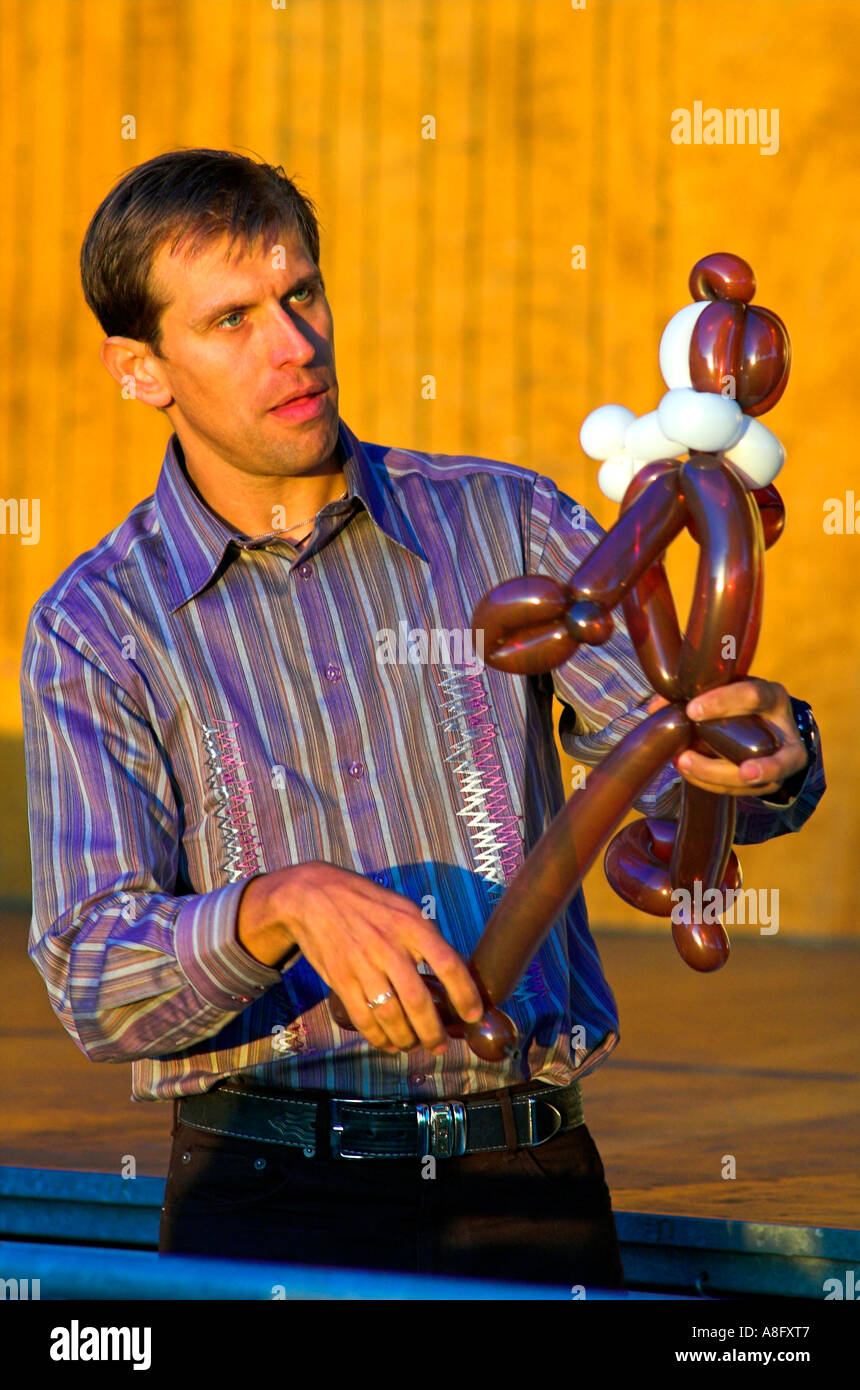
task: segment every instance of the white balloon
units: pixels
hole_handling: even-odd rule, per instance
[[[671,318],[662,334],[659,350],[660,371],[669,389],[692,387],[689,364],[690,344],[695,323],[710,301],[706,300],[688,304]]]
[[[744,416],[744,428],[739,440],[726,453],[726,457],[739,467],[756,488],[764,486],[772,482],[779,472],[785,460],[785,450],[779,439],[766,427],[753,417]]]
[[[718,394],[680,388],[669,391],[660,402],[657,412],[660,427],[669,438],[682,440],[686,449],[710,452],[723,451],[732,447],[739,439],[744,427],[744,418],[741,408],[736,401]]]
[[[677,441],[667,437],[660,427],[657,411],[652,411],[636,419],[629,425],[624,438],[625,448],[638,460],[644,463],[664,458],[672,458],[687,451],[685,446]]]
[[[599,460],[607,460],[623,448],[625,431],[631,422],[636,419],[634,412],[619,404],[607,404],[592,411],[583,421],[580,432],[580,443],[583,450],[589,457]]]
[[[634,474],[637,470],[635,461],[626,452],[609,459],[603,463],[598,473],[598,485],[603,493],[612,501],[620,503]]]

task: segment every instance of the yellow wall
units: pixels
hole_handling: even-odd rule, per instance
[[[856,145],[858,4],[848,0],[628,0],[407,0],[201,0],[0,0],[4,140],[0,144],[1,497],[40,497],[40,544],[0,536],[0,710],[5,766],[20,780],[19,657],[28,607],[70,561],[106,533],[156,484],[166,423],[143,405],[123,401],[98,359],[99,329],[83,302],[76,268],[81,238],[94,208],[123,170],[175,145],[235,148],[282,163],[318,203],[324,228],[322,262],[335,315],[343,418],[366,440],[509,459],[548,473],[608,526],[617,511],[596,489],[596,466],[579,452],[576,431],[586,411],[619,399],[638,412],[653,408],[662,392],[655,355],[661,326],[686,300],[690,264],[710,250],[734,250],[751,261],[759,277],[759,299],[786,319],[796,354],[789,391],[767,421],[786,443],[789,459],[779,481],[788,509],[787,533],[768,557],[764,631],[753,670],[811,701],[821,726],[831,786],[803,837],[741,852],[748,884],[779,886],[783,932],[853,935],[857,930],[852,871],[858,840],[858,627],[854,589],[860,536],[825,536],[822,503],[855,485],[856,257],[848,232],[857,225]],[[670,112],[698,101],[717,107],[779,108],[779,153],[738,146],[677,146],[670,141]],[[1,808],[3,896],[27,890],[23,801],[17,792]],[[586,885],[594,919],[655,925],[614,898],[597,867]],[[424,373],[437,376],[437,399],[421,399]],[[582,243],[588,267],[571,269],[570,249]],[[425,115],[436,117],[436,140],[420,138]],[[136,118],[136,140],[121,138],[127,115]]]

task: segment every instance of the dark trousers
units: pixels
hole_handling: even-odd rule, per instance
[[[538,1146],[437,1160],[435,1166],[422,1159],[337,1159],[322,1155],[307,1159],[300,1149],[205,1133],[174,1121],[173,1142],[159,1238],[159,1252],[300,1264],[584,1286],[597,1289],[625,1286],[610,1196],[600,1155],[584,1123]]]

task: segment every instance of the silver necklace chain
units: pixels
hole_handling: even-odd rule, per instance
[[[273,528],[274,534],[285,534],[289,531],[313,523],[316,518],[315,516],[283,528]],[[348,488],[338,497],[330,501],[338,502],[347,498],[348,494]],[[252,539],[262,539],[261,535]],[[271,533],[262,533],[266,535]],[[328,503],[323,505],[330,505]]]

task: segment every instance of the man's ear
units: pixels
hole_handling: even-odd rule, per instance
[[[172,393],[163,378],[156,359],[152,354],[147,344],[137,340],[119,336],[105,338],[101,345],[100,356],[105,367],[122,388],[124,399],[135,399],[158,409],[163,409],[173,403]]]

